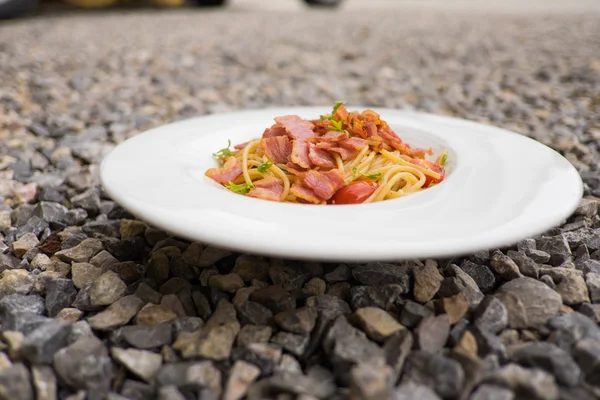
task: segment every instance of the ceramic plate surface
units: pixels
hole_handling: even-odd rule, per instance
[[[330,111],[330,107],[296,107],[237,112],[196,118],[159,127],[136,136],[117,146],[102,163],[100,174],[105,191],[118,203],[137,217],[174,235],[242,252],[286,258],[332,261],[397,261],[405,259],[456,256],[504,246],[541,233],[559,224],[574,211],[582,196],[582,182],[577,172],[569,162],[553,150],[531,139],[502,129],[463,120],[426,114],[375,108],[404,141],[415,147],[432,147],[436,153],[448,148],[447,178],[437,186],[402,198],[368,204],[327,206],[280,203],[245,197],[228,191],[205,176],[206,170],[217,165],[211,154],[226,146],[229,138],[234,145],[260,136],[276,116],[293,114],[312,119]]]

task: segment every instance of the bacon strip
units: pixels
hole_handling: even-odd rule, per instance
[[[338,146],[337,143],[325,142],[317,143],[316,146],[318,148],[327,150],[335,152],[339,154],[343,160],[347,160],[356,157],[359,151],[355,150],[355,149]]]
[[[315,165],[320,167],[329,168],[334,168],[336,165],[333,158],[330,153],[326,150],[318,148],[315,144],[311,143],[309,145],[309,157],[311,162]]]
[[[267,156],[271,159],[273,163],[278,164],[286,164],[288,161],[292,152],[292,144],[287,136],[275,136],[262,139],[261,144]]]
[[[254,182],[253,183],[255,187],[246,194],[246,196],[251,197],[274,201],[281,201],[281,196],[283,192],[283,181],[274,177],[270,176]]]
[[[231,181],[233,181],[239,177],[242,173],[242,167],[241,163],[237,158],[233,157],[229,157],[225,163],[222,168],[212,168],[206,171],[205,175],[219,183],[223,184],[227,184]]]
[[[262,137],[264,138],[280,136],[284,136],[287,135],[286,129],[278,124],[274,124],[269,128],[266,129],[263,133]]]
[[[317,141],[336,142],[341,140],[348,139],[349,137],[348,133],[344,132],[334,131],[328,131],[327,133],[321,136],[317,137]]]
[[[306,139],[311,138],[315,136],[313,131],[314,125],[309,121],[305,120],[300,117],[296,115],[285,115],[287,116],[276,117],[275,120],[277,124],[285,128],[288,135],[293,139]]]
[[[308,171],[303,184],[314,191],[315,195],[323,200],[329,200],[335,193],[339,189],[344,186],[343,174],[339,169],[335,169],[324,172],[313,170]]]
[[[294,140],[292,146],[291,161],[301,167],[306,168],[311,168],[312,164],[309,158],[309,147],[307,142],[303,140]]]
[[[295,182],[290,188],[290,192],[300,199],[304,200],[309,203],[318,204],[323,200],[316,196],[314,191],[311,189],[301,185]]]
[[[354,137],[347,139],[340,142],[340,145],[345,148],[356,150],[360,151],[361,150],[368,145],[366,141],[363,139],[357,137]]]

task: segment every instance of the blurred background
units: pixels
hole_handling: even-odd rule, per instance
[[[222,7],[198,7],[198,2],[82,0],[54,1],[0,0],[0,22],[0,294],[23,295],[1,299],[0,312],[0,400],[63,399],[147,400],[159,391],[161,400],[184,399],[174,385],[199,391],[186,399],[241,398],[247,391],[264,400],[263,391],[284,392],[276,399],[346,399],[351,386],[356,399],[390,398],[371,394],[395,381],[414,342],[422,350],[411,359],[413,377],[420,386],[404,386],[398,399],[599,399],[600,217],[600,0],[315,0],[311,6],[302,0],[232,0]],[[577,168],[585,183],[586,200],[567,225],[552,232],[542,250],[533,239],[520,243],[513,261],[503,254],[496,265],[485,251],[463,260],[440,260],[421,270],[423,296],[414,296],[408,270],[375,263],[359,277],[347,266],[265,260],[177,240],[135,219],[103,192],[98,179],[99,162],[119,143],[148,129],[185,118],[235,110],[298,105],[331,105],[338,99],[353,105],[393,107],[454,116],[506,128],[533,138],[559,151]],[[215,360],[186,364],[174,348],[175,332],[184,340],[196,337]],[[471,297],[493,294],[506,281],[520,277],[507,295],[509,311],[497,300],[476,315],[466,314]],[[384,344],[391,367],[361,367],[348,378],[349,365],[381,350],[378,343],[393,332],[402,333]],[[368,306],[357,329],[346,323],[334,331],[327,320]],[[535,343],[548,338],[546,345],[516,358],[506,347],[516,343]],[[473,394],[482,371],[507,388],[487,387],[491,394]],[[567,351],[584,333],[597,342],[574,350],[581,372]],[[246,345],[269,341],[283,345],[284,355],[266,347],[250,353]],[[304,307],[309,296],[317,296],[319,319]],[[280,329],[271,324],[272,315],[285,310],[287,316]],[[73,333],[55,322],[54,317],[79,323]],[[537,325],[560,313],[564,313],[551,327]],[[452,261],[468,272],[444,268]],[[451,362],[449,345],[460,357]],[[90,284],[95,288],[97,301],[91,299]],[[160,380],[153,378],[164,361]],[[185,336],[195,329],[204,336]],[[60,261],[52,254],[64,249]],[[334,382],[333,374],[346,376]]]

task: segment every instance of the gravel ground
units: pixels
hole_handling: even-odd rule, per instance
[[[279,10],[246,12],[243,8],[206,12],[184,10],[162,13],[43,15],[34,20],[5,23],[0,34],[0,399],[20,400],[225,399],[356,399],[583,400],[600,398],[600,221],[597,198],[600,194],[600,16],[591,12],[507,14],[413,7],[407,8],[347,9],[337,13]],[[380,263],[360,265],[305,263],[248,256],[174,238],[131,217],[104,194],[98,184],[98,163],[115,145],[145,129],[181,118],[236,109],[280,105],[330,104],[337,99],[374,106],[404,107],[467,118],[519,131],[557,149],[575,165],[585,181],[585,198],[573,216],[558,228],[509,248],[478,253],[461,259],[413,261],[395,265]]]

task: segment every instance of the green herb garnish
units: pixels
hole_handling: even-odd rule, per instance
[[[433,182],[429,182],[431,183],[426,187],[429,188],[430,188],[436,185],[437,184]]]
[[[334,106],[333,109],[331,116],[333,118],[335,114],[339,108],[340,107],[345,104],[345,101],[337,101]]]
[[[353,167],[352,170],[353,177],[354,177],[356,176],[358,172],[356,167]]]
[[[447,154],[444,154],[440,161],[440,166],[444,166],[446,164],[447,160]]]
[[[374,174],[364,175],[364,176],[371,180],[377,180],[382,177],[382,173],[372,173]]]
[[[213,153],[213,157],[219,159],[228,156],[232,156],[233,154],[233,152],[228,148],[232,145],[231,144],[230,140],[228,140],[228,145],[227,147],[222,149],[215,153]]]
[[[334,120],[330,120],[330,124],[329,128],[332,130],[342,132],[346,132],[343,128],[343,122],[341,121]]]
[[[265,173],[273,164],[273,163],[270,158],[268,160],[259,166],[257,168],[258,171],[262,173]]]
[[[226,188],[235,193],[238,193],[244,195],[251,189],[255,187],[253,186],[255,185],[243,183],[245,184],[235,184],[234,182],[230,181],[228,185],[225,186]]]

